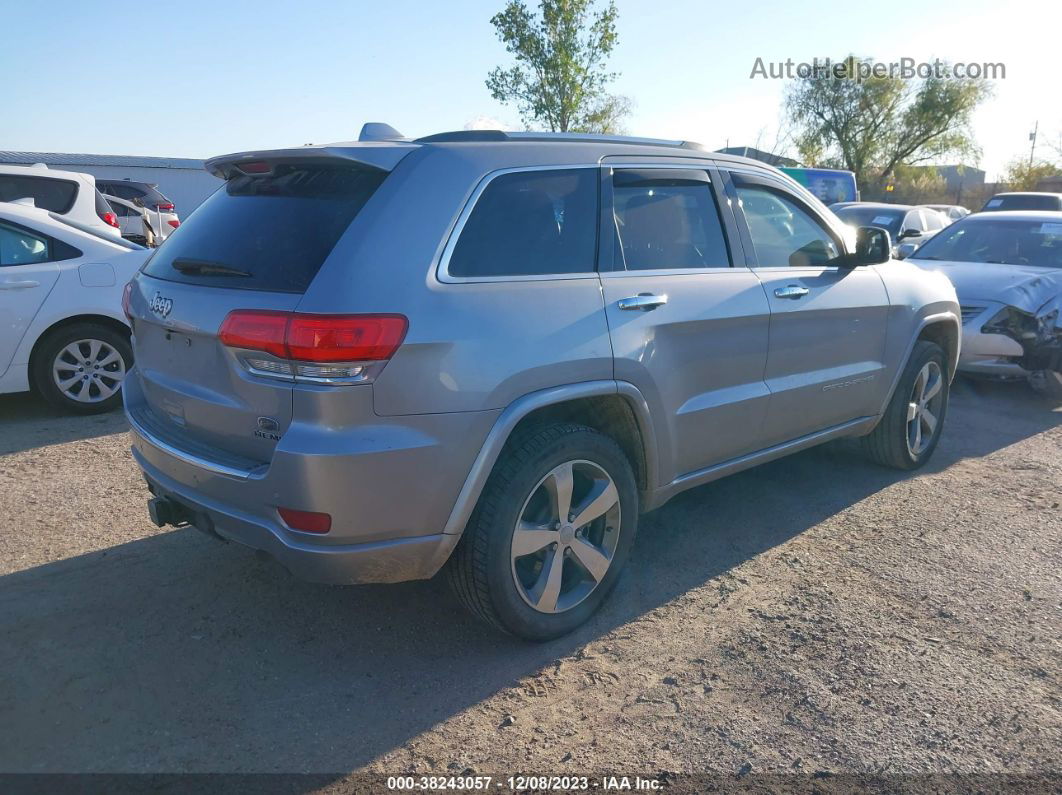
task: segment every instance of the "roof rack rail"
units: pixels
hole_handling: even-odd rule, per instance
[[[693,141],[671,140],[640,137],[585,133],[526,132],[508,132],[500,130],[463,130],[435,134],[415,139],[414,143],[500,142],[507,141],[554,142],[586,142],[642,145],[704,150],[704,146]]]

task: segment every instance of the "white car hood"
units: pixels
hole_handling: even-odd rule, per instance
[[[991,301],[1003,303],[1034,314],[1053,299],[1057,302],[1062,295],[1062,269],[1033,267],[1016,265],[925,260],[918,260],[916,255],[908,260],[926,270],[937,270],[945,274],[953,284],[960,301]]]

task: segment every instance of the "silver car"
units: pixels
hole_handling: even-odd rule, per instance
[[[430,577],[445,566],[460,600],[492,625],[532,640],[556,637],[585,622],[614,586],[634,542],[639,515],[689,488],[835,438],[859,435],[873,460],[905,470],[925,464],[940,438],[960,342],[959,307],[947,278],[889,259],[890,239],[882,229],[850,230],[803,188],[770,166],[676,141],[485,131],[446,133],[410,141],[376,129],[360,142],[228,155],[207,163],[227,183],[161,245],[131,284],[127,300],[137,364],[123,389],[138,462],[153,494],[148,507],[157,524],[184,524],[267,552],[299,576],[331,583],[393,582]]]
[[[974,374],[1028,379],[1036,389],[1062,400],[1062,212],[1030,211],[1001,211],[972,215],[956,223],[916,251],[910,261],[922,267],[944,273],[953,283],[959,296],[963,323],[963,338],[959,369]]]

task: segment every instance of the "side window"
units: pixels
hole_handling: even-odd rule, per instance
[[[925,210],[922,211],[925,221],[925,228],[929,231],[937,231],[943,228],[943,224],[937,212],[932,210]]]
[[[842,252],[841,244],[826,227],[799,203],[781,190],[746,181],[735,175],[735,186],[753,243],[758,264],[763,267],[815,267],[832,266]]]
[[[50,247],[47,239],[30,233],[26,231],[0,224],[0,267],[38,263],[50,261]]]
[[[516,172],[503,174],[493,179],[479,197],[460,234],[449,261],[449,275],[462,277],[501,277],[590,273],[595,272],[598,222],[598,192],[599,170],[594,168]]]
[[[613,265],[616,270],[642,270],[687,268],[729,267],[730,262],[722,225],[707,173],[703,170],[655,169],[616,169],[613,174],[613,209],[617,237]]]
[[[36,207],[61,214],[68,212],[72,207],[77,196],[79,186],[74,181],[31,175],[0,174],[0,202],[11,202],[21,199],[32,198]]]

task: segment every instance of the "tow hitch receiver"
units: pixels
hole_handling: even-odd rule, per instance
[[[191,517],[186,509],[178,503],[164,497],[155,497],[148,500],[148,511],[152,522],[160,528],[169,525],[180,527],[191,523]]]

